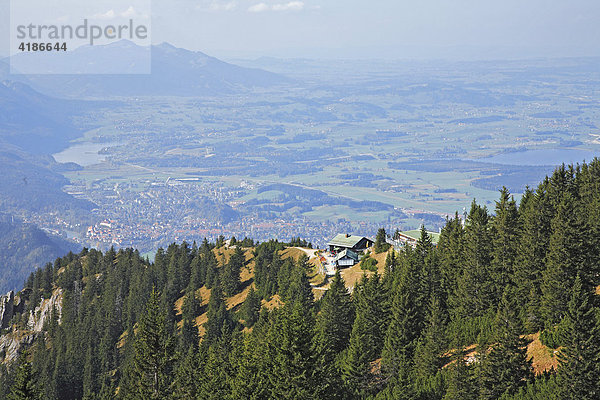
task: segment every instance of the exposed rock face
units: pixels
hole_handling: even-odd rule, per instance
[[[33,344],[36,334],[32,333],[25,333],[18,331],[14,331],[7,334],[0,336],[0,353],[4,354],[4,363],[10,363],[14,361],[18,358],[19,352],[22,346],[28,346]],[[0,361],[2,361],[1,357]]]
[[[18,330],[13,327],[12,331],[0,336],[0,360],[9,363],[17,359],[22,347],[27,347],[33,343],[37,335],[41,334],[45,323],[51,316],[53,311],[57,312],[59,322],[60,322],[62,311],[62,289],[56,289],[49,299],[42,299],[40,303],[35,310],[30,312],[26,330]],[[15,313],[22,313],[25,309],[25,303],[23,293],[15,299],[14,293],[10,292],[9,294],[0,298],[0,315],[4,325],[5,316],[7,325]],[[2,325],[3,329],[10,327]]]
[[[16,314],[22,314],[25,310],[25,305],[26,307],[25,301],[28,297],[29,292],[28,289],[25,289],[22,291],[14,297],[13,315]]]
[[[14,292],[10,291],[7,295],[0,296],[0,329],[8,328],[9,323],[12,318],[14,314]]]
[[[42,299],[39,306],[35,310],[30,312],[27,327],[35,333],[41,332],[46,321],[51,317],[51,314],[55,309],[58,314],[59,323],[62,313],[62,289],[55,290],[50,299]]]

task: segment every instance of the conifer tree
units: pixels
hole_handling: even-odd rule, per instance
[[[251,287],[245,300],[241,308],[241,315],[243,320],[246,327],[252,327],[258,320],[260,314],[261,304],[261,299],[257,292]]]
[[[579,207],[577,212],[583,226],[587,233],[584,237],[587,249],[596,249],[600,248],[600,158],[595,158],[592,162],[581,166],[581,171],[577,176],[579,192]],[[600,252],[594,251],[587,251],[585,255],[586,257],[586,267],[591,270],[591,274],[596,277],[600,274]],[[595,280],[595,284],[600,283]]]
[[[222,277],[222,283],[223,291],[229,296],[236,294],[240,287],[240,272],[245,264],[245,256],[243,251],[240,246],[236,246],[234,253],[231,256],[229,260],[224,267]]]
[[[272,350],[269,345],[269,333],[271,329],[271,323],[270,312],[263,308],[261,312],[258,320],[249,334],[245,335],[241,350],[241,356],[237,358],[236,376],[232,383],[232,399],[238,399],[259,400],[269,398],[272,388],[269,376],[270,375],[272,358]]]
[[[567,400],[588,400],[600,398],[600,328],[598,318],[598,308],[593,306],[594,299],[592,294],[584,288],[580,275],[578,275],[573,285],[571,298],[568,303],[567,316],[567,328],[563,338],[564,347],[559,354],[560,365],[559,370],[559,382],[562,389],[561,398]]]
[[[414,377],[415,373],[411,360],[405,359],[403,354],[397,361],[397,365],[395,373],[392,377],[378,384],[376,388],[379,390],[383,383],[387,383],[384,389],[379,391],[379,392],[375,399],[396,400],[412,400],[417,398],[417,394]]]
[[[203,345],[200,351],[200,361],[202,365],[202,370],[199,376],[197,399],[216,400],[227,399],[231,394],[231,377],[232,372],[229,357],[231,350],[231,332],[225,330],[220,338],[214,339],[210,345]]]
[[[180,345],[181,351],[185,354],[190,349],[197,349],[199,341],[198,330],[195,320],[200,310],[200,301],[196,298],[196,294],[192,291],[187,293],[182,306],[182,322],[180,338]]]
[[[445,329],[446,327],[446,316],[437,297],[432,296],[429,304],[424,333],[415,350],[415,365],[418,376],[423,379],[429,378],[437,373],[442,366],[443,362],[442,354],[446,347],[447,342]]]
[[[201,268],[201,256],[198,250],[195,255],[192,259],[190,263],[190,278],[188,286],[186,291],[195,291],[201,287],[204,283],[205,274],[205,270]]]
[[[197,398],[199,390],[198,385],[199,380],[198,377],[198,373],[200,369],[197,351],[193,348],[189,348],[184,358],[178,367],[175,373],[175,378],[173,384],[173,398],[184,400]]]
[[[385,269],[384,280],[387,280],[388,277],[392,276],[397,265],[396,258],[396,253],[395,251],[391,251],[387,254],[385,262]]]
[[[134,367],[135,378],[133,382],[134,387],[130,389],[133,398],[140,399],[161,399],[166,397],[169,392],[170,376],[173,359],[173,339],[168,334],[166,323],[165,314],[160,305],[159,292],[153,290],[146,306],[146,312],[140,322],[137,334],[135,336],[135,348]]]
[[[315,325],[311,309],[306,307],[302,298],[297,298],[284,305],[283,309],[276,313],[270,337],[270,344],[272,351],[272,364],[270,376],[272,389],[271,398],[288,399],[309,400],[314,398],[316,382],[315,371],[315,359],[312,349]]]
[[[495,320],[495,337],[497,341],[492,347],[488,354],[484,355],[483,361],[481,365],[481,399],[497,399],[505,394],[514,395],[533,375],[531,360],[527,360],[527,342],[521,338],[521,322],[515,305],[514,290],[508,286],[504,292]]]
[[[519,224],[519,216],[515,200],[510,194],[507,188],[503,187],[500,192],[500,200],[496,202],[495,215],[492,219],[491,226],[491,233],[493,244],[493,254],[492,265],[494,276],[495,295],[495,300],[500,300],[503,290],[507,284],[511,283],[515,262],[517,255],[517,247],[521,230]]]
[[[545,268],[545,260],[551,233],[550,223],[551,219],[551,211],[546,192],[547,181],[540,185],[535,192],[528,189],[523,195],[519,209],[519,217],[521,221],[522,231],[518,243],[518,251],[515,263],[513,280],[516,290],[516,295],[522,320],[527,330],[534,333],[543,327],[540,306],[542,274]]]
[[[220,283],[217,279],[211,290],[210,300],[208,304],[207,321],[204,325],[205,330],[205,334],[203,338],[203,345],[208,346],[229,335],[233,332],[235,325],[225,303],[221,289]]]
[[[212,250],[211,246],[203,244],[201,251],[202,255],[202,259],[201,268],[204,272],[204,282],[207,288],[212,288],[213,285],[218,278],[219,271],[217,269],[218,265],[218,261],[215,254]]]
[[[289,258],[283,261],[277,272],[277,292],[284,300],[288,300],[291,294],[290,291],[290,286],[294,277],[294,273],[296,266],[293,259]]]
[[[443,398],[443,400],[476,400],[479,398],[477,390],[477,384],[473,370],[471,366],[467,364],[466,353],[462,348],[455,356],[454,363],[449,367],[448,386],[446,393]]]
[[[582,284],[586,290],[591,290],[593,279],[584,267],[585,255],[584,240],[582,236],[584,233],[579,225],[574,205],[574,198],[566,192],[558,207],[557,213],[552,222],[552,233],[546,263],[546,269],[543,274],[541,307],[547,323],[557,323],[563,318],[567,311],[567,305],[570,298],[570,290],[578,273],[581,273]]]
[[[344,394],[341,388],[343,383],[340,376],[340,355],[347,348],[354,319],[354,308],[350,296],[340,272],[337,270],[330,287],[321,300],[320,312],[317,317],[315,344],[315,355],[317,359],[318,390],[317,396],[322,399],[329,399],[344,398]]]
[[[416,340],[420,333],[420,324],[418,312],[415,302],[415,293],[412,283],[416,281],[409,276],[405,276],[396,288],[393,296],[389,326],[386,335],[382,355],[382,367],[385,374],[389,377],[393,377],[397,375],[399,371],[405,370],[412,361],[416,344]],[[406,275],[411,275],[409,270]]]
[[[353,300],[355,304],[356,316],[354,321],[347,351],[342,364],[342,377],[348,389],[356,395],[363,395],[369,392],[374,378],[371,372],[371,362],[377,359],[380,355],[387,329],[388,309],[386,302],[386,295],[378,273],[369,278],[364,274],[354,291]]]
[[[439,240],[436,253],[439,254],[441,288],[445,291],[444,297],[450,299],[457,294],[457,283],[463,272],[464,264],[464,231],[462,223],[457,212],[454,218],[447,220],[445,225],[442,229]]]
[[[347,347],[355,315],[354,306],[347,288],[343,279],[339,271],[336,271],[334,278],[331,283],[328,291],[326,292],[321,301],[320,312],[317,318],[317,336],[318,348],[334,352],[335,354],[339,354]]]
[[[467,219],[464,239],[465,249],[464,267],[457,281],[456,293],[451,297],[454,317],[463,318],[469,318],[481,316],[494,307],[494,289],[493,274],[491,268],[491,241],[488,222],[489,218],[486,208],[478,205],[473,201],[470,212]]]
[[[441,269],[439,256],[433,244],[431,236],[422,225],[421,230],[421,235],[417,243],[414,254],[415,266],[410,269],[414,272],[410,272],[412,281],[410,284],[413,292],[414,300],[418,317],[418,328],[419,332],[423,329],[428,310],[429,304],[432,298],[436,298],[439,302],[439,306],[442,312],[445,311],[446,305],[447,283],[444,279]],[[411,260],[411,253],[405,252],[406,256]]]
[[[303,262],[303,257],[299,261],[297,266],[291,271],[290,284],[287,292],[287,300],[294,302],[301,302],[304,309],[312,312],[314,299],[313,291],[306,273],[306,266]]]
[[[27,355],[26,353],[22,353],[19,358],[16,375],[9,394],[8,397],[9,400],[32,400],[40,398],[39,393],[35,387],[32,372],[32,365],[26,360]]]
[[[384,228],[379,228],[375,239],[374,248],[375,253],[380,253],[384,252],[388,250],[390,246],[387,242],[387,234]]]
[[[86,351],[85,360],[83,381],[83,385],[84,399],[94,399],[100,388],[98,384],[98,370],[99,364],[96,353],[95,343],[91,340]],[[90,337],[94,337],[91,334]]]

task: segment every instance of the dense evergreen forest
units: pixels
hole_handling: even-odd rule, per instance
[[[560,167],[534,190],[527,190],[519,204],[503,189],[493,211],[473,202],[465,222],[458,217],[448,220],[436,248],[424,231],[415,249],[408,247],[398,252],[377,247],[377,251],[388,251],[384,273],[368,273],[349,291],[339,273],[331,280],[329,290],[316,301],[307,274],[311,267],[305,257],[281,259],[282,244],[274,240],[256,245],[247,240],[230,245],[228,260],[219,256],[224,243],[180,244],[158,251],[152,264],[132,249],[105,252],[87,249],[67,256],[37,271],[26,281],[27,310],[34,310],[41,300],[62,289],[62,313],[55,312],[45,323],[44,331],[1,376],[0,398],[101,399],[451,399],[600,399],[600,314],[596,288],[600,283],[600,159],[577,167]],[[539,333],[543,344],[556,352],[557,368],[535,371],[526,351],[532,336]],[[246,291],[240,277],[252,264],[253,279],[245,300],[237,307],[228,307],[227,299]],[[13,319],[13,330],[25,329],[26,313]],[[206,313],[206,322],[197,318]]]

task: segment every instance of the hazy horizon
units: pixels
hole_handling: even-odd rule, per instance
[[[439,0],[431,0],[415,3],[386,1],[371,4],[354,0],[322,2],[317,0],[292,1],[282,0],[203,0],[198,1],[180,0],[167,3],[156,1],[152,2],[152,43],[168,42],[178,47],[202,51],[208,54],[229,59],[266,57],[293,58],[421,59],[478,60],[549,57],[600,56],[600,29],[596,28],[600,12],[600,3],[588,0],[579,0],[568,2],[535,0],[524,3],[513,0],[504,2],[462,0],[450,3]],[[98,12],[109,16],[129,14],[135,15],[139,0],[123,3],[122,10],[114,7],[106,11],[98,4]],[[8,54],[9,12],[1,15],[0,55]],[[69,0],[60,2],[55,19],[65,22],[68,18]],[[0,8],[9,10],[9,0],[0,0]],[[37,18],[36,11],[32,8],[32,19]]]

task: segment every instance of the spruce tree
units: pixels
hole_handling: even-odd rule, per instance
[[[547,197],[546,188],[547,183],[542,183],[535,192],[528,190],[524,193],[519,208],[519,216],[522,228],[521,235],[518,241],[518,252],[514,267],[513,281],[516,288],[516,295],[522,320],[528,332],[535,332],[543,328],[540,306],[542,273],[545,269],[545,260],[551,233],[550,221],[552,211]]]
[[[500,300],[503,291],[507,284],[511,283],[514,270],[514,266],[517,255],[517,248],[519,240],[520,232],[519,216],[515,200],[510,194],[507,188],[503,187],[500,192],[500,200],[496,202],[495,215],[492,219],[491,224],[491,233],[493,244],[493,250],[492,267],[495,291],[494,296],[496,300]]]
[[[462,348],[454,357],[454,363],[448,368],[447,389],[445,396],[444,394],[443,400],[476,400],[479,398],[477,388],[477,383],[473,369],[467,362],[466,353]]]
[[[598,318],[598,308],[593,306],[594,297],[584,286],[581,278],[578,274],[573,286],[571,297],[568,303],[566,331],[562,340],[564,345],[559,354],[559,382],[562,389],[561,398],[567,400],[573,400],[577,399],[584,400],[600,398],[600,328]]]
[[[198,373],[200,369],[197,350],[193,348],[190,348],[176,370],[173,385],[173,398],[184,400],[197,398],[199,390],[198,386]]]
[[[196,294],[192,291],[187,293],[182,306],[182,321],[180,339],[180,348],[184,355],[189,349],[197,349],[199,341],[198,330],[195,320],[200,310],[200,301],[196,298]]]
[[[133,383],[134,387],[130,389],[133,398],[140,399],[161,399],[166,397],[169,391],[171,369],[173,361],[173,339],[168,334],[165,315],[161,308],[159,291],[153,290],[146,305],[146,311],[141,320],[135,338],[134,372],[135,376]]]
[[[228,310],[221,290],[221,286],[218,280],[216,280],[211,291],[210,299],[208,304],[207,321],[204,325],[205,330],[205,334],[203,338],[203,345],[208,346],[225,337],[228,337],[233,331],[235,327],[235,324]]]
[[[457,293],[457,283],[463,272],[464,266],[464,231],[462,222],[457,213],[454,218],[447,220],[445,225],[442,229],[439,239],[436,254],[439,254],[441,289],[445,290],[444,297],[451,303],[455,305],[456,301],[454,297]]]
[[[382,355],[382,367],[385,374],[389,377],[397,376],[398,372],[408,368],[407,363],[411,363],[413,358],[416,341],[420,333],[420,324],[418,312],[415,302],[415,293],[410,286],[414,280],[406,277],[401,284],[397,285],[393,296],[389,326],[386,335]]]
[[[302,264],[303,259],[301,258],[297,266],[291,270],[290,284],[287,292],[286,301],[301,302],[303,307],[308,311],[313,309],[314,296],[311,285],[306,273],[306,265]]]
[[[200,351],[200,361],[202,369],[199,375],[198,386],[198,394],[196,398],[210,400],[218,400],[230,398],[231,392],[231,365],[229,359],[231,348],[231,337],[230,332],[223,332],[223,336],[213,341],[210,345],[203,345]]]
[[[585,258],[584,233],[578,223],[575,205],[575,199],[567,192],[558,206],[557,214],[552,221],[552,234],[550,240],[550,245],[546,261],[546,269],[543,274],[541,307],[546,321],[550,323],[557,323],[563,318],[567,311],[567,307],[570,297],[570,290],[578,273],[581,273],[582,283],[587,290],[591,290],[594,277],[589,276],[589,272],[584,268]]]
[[[273,326],[270,337],[270,344],[272,351],[271,384],[272,388],[271,397],[279,399],[309,400],[314,398],[316,386],[315,365],[315,359],[312,349],[315,325],[311,309],[306,306],[300,297],[285,304],[280,311],[276,312]]]
[[[10,400],[32,400],[40,398],[39,394],[35,386],[32,371],[31,363],[27,361],[27,353],[22,353],[19,358],[16,374],[8,398]]]
[[[329,289],[322,298],[320,311],[317,317],[314,351],[317,358],[318,391],[317,396],[322,399],[329,399],[344,398],[344,394],[341,388],[343,383],[340,376],[340,355],[347,348],[355,315],[354,308],[350,296],[340,272],[337,270]]]
[[[241,352],[241,356],[237,357],[236,375],[232,383],[232,399],[238,399],[259,400],[269,398],[272,388],[270,377],[273,350],[269,345],[269,340],[272,322],[270,316],[270,312],[263,308],[257,322],[254,326],[252,331],[245,336],[242,344]]]
[[[97,357],[95,343],[91,340],[86,351],[85,360],[83,381],[83,385],[84,399],[94,399],[100,388],[98,384],[99,364]],[[94,337],[91,334],[90,337]]]
[[[503,394],[514,395],[533,375],[531,360],[527,360],[527,342],[521,338],[521,321],[519,317],[512,288],[506,287],[495,320],[495,338],[497,342],[493,344],[491,349],[483,358],[481,366],[481,399],[499,399]]]
[[[229,261],[225,264],[222,275],[222,288],[226,295],[231,296],[237,293],[240,287],[240,272],[245,264],[245,256],[243,251],[240,246],[236,246],[234,253],[230,257]]]
[[[374,380],[370,363],[380,357],[388,324],[388,308],[386,300],[386,295],[378,273],[369,278],[364,274],[354,291],[353,296],[356,312],[356,317],[354,321],[348,347],[342,365],[342,377],[347,388],[356,395],[363,395],[371,391]]]
[[[425,329],[423,334],[417,345],[414,358],[417,375],[424,380],[436,374],[442,366],[444,361],[443,353],[447,346],[446,329],[446,316],[437,297],[432,296],[428,308]]]
[[[245,300],[241,307],[241,317],[244,321],[244,325],[247,327],[252,327],[258,320],[260,314],[261,306],[261,299],[257,292],[251,287]]]
[[[494,287],[493,274],[491,268],[491,238],[489,230],[489,217],[486,208],[478,205],[473,201],[470,212],[467,219],[464,239],[465,249],[464,267],[456,285],[456,293],[452,296],[455,316],[461,318],[469,318],[483,315],[494,306]]]
[[[381,253],[387,251],[390,247],[390,246],[387,242],[387,234],[384,228],[379,228],[375,239],[374,248],[375,253]]]

